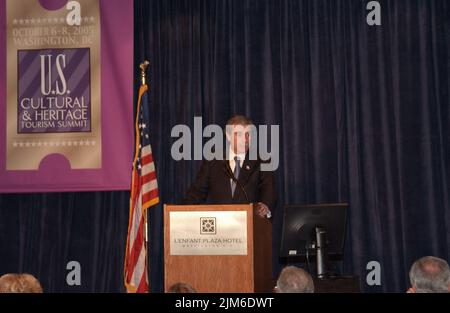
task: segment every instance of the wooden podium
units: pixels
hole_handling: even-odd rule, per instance
[[[167,291],[172,284],[180,282],[187,283],[194,287],[198,292],[219,292],[239,293],[272,292],[272,229],[271,220],[254,214],[253,204],[247,205],[164,205],[164,258],[165,290]]]

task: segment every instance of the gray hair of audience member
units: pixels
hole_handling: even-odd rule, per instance
[[[196,293],[197,291],[190,285],[186,283],[182,283],[181,282],[173,284],[168,290],[168,293]]]
[[[312,278],[310,274],[304,270],[294,266],[286,266],[281,272],[278,278],[277,283],[277,291],[281,293],[314,293],[314,283]]]
[[[448,264],[445,260],[431,256],[427,256],[421,258],[414,262],[409,273],[410,283],[417,293],[445,293],[449,292],[450,284],[450,269]]]

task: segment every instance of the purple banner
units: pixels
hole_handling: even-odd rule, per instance
[[[0,193],[105,190],[125,190],[130,188],[131,168],[133,148],[133,22],[133,1],[113,0],[88,0],[72,1],[81,4],[80,11],[75,7],[66,7],[67,0],[27,0],[27,6],[39,4],[42,10],[59,10],[65,14],[58,18],[47,19],[24,16],[13,20],[6,13],[8,5],[16,0],[0,0]],[[13,39],[27,47],[16,49],[17,64],[9,64],[7,23],[17,29]],[[91,26],[100,21],[99,43],[90,37]],[[99,2],[99,18],[94,14],[90,15],[86,7]],[[40,44],[65,42],[69,42],[67,47],[58,46],[43,48]],[[9,77],[13,65],[17,76],[12,89]],[[99,46],[98,60],[90,47],[94,44]],[[91,77],[99,77],[99,89]],[[27,37],[21,43],[17,38],[23,35]],[[12,92],[16,95],[14,102],[9,98]],[[81,24],[76,12],[81,12]],[[34,34],[30,32],[31,26],[35,27]],[[93,72],[97,65],[99,73]],[[41,156],[42,151],[51,151]]]

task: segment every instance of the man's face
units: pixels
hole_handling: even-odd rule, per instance
[[[251,137],[250,133],[251,125],[245,125],[247,126],[239,125],[227,125],[226,134],[227,139],[234,153],[239,154],[243,154],[247,152],[249,148]]]

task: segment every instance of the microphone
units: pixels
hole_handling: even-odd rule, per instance
[[[227,176],[233,180],[233,182],[235,182],[243,192],[247,202],[250,203],[249,199],[244,187],[242,185],[236,177],[235,177],[230,168],[226,162],[225,160],[223,169]]]

